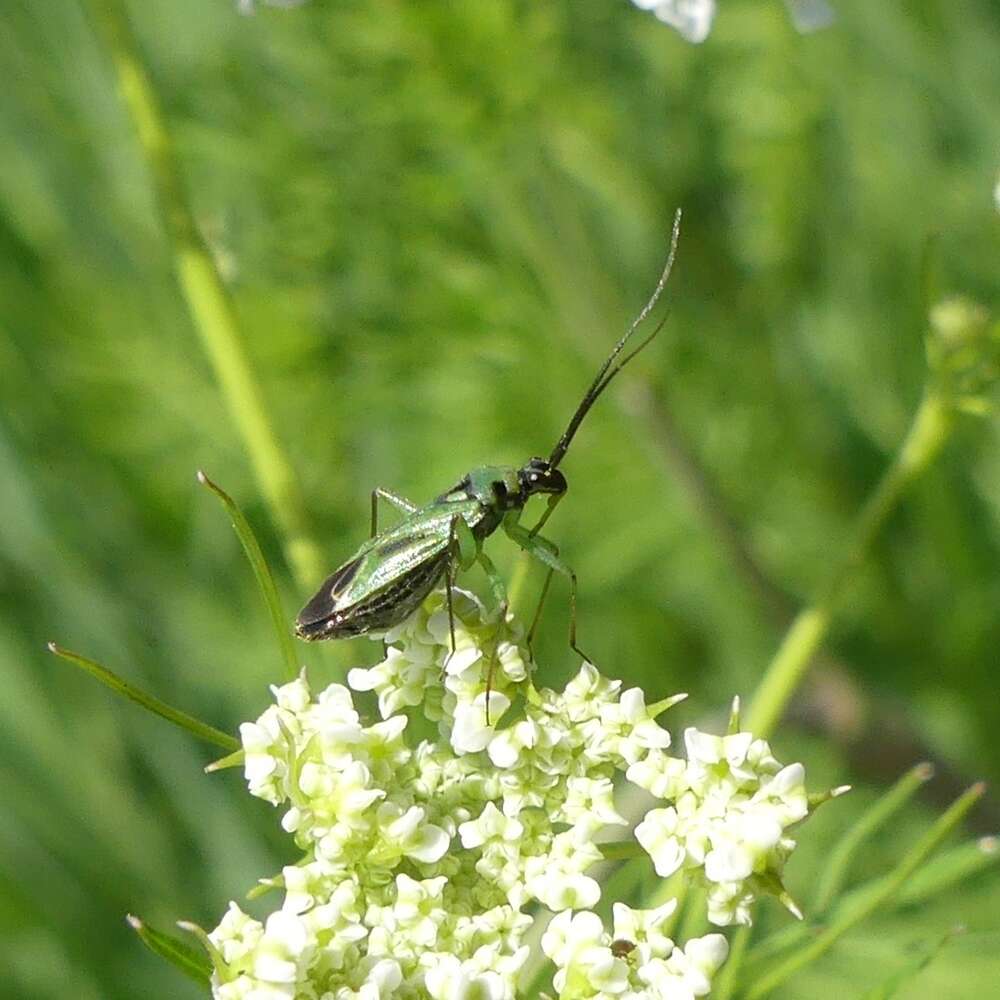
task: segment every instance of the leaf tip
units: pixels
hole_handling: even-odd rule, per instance
[[[981,838],[977,841],[977,847],[983,854],[990,855],[997,853],[1000,848],[1000,837],[993,835],[989,835]]]

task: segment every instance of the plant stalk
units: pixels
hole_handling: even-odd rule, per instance
[[[796,616],[769,665],[751,703],[745,727],[759,737],[769,736],[804,677],[810,663],[827,634],[834,614],[851,580],[867,556],[875,539],[911,483],[923,473],[939,454],[953,426],[953,410],[940,392],[928,387],[895,459],[858,515],[843,556],[834,567],[814,602]]]
[[[306,510],[298,479],[277,438],[242,337],[236,308],[211,252],[199,230],[186,194],[171,135],[121,0],[88,0],[89,11],[114,63],[119,90],[133,122],[162,213],[179,286],[199,338],[212,367],[225,402],[250,459],[256,481],[282,537],[285,557],[298,585],[304,589],[314,586],[323,574],[321,555],[309,532]]]

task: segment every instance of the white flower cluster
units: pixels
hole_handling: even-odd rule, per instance
[[[561,996],[596,998],[667,998],[671,1000],[689,1000],[709,994],[712,977],[728,956],[728,945],[724,937],[718,933],[692,939],[682,950],[660,928],[676,909],[676,899],[650,911],[637,911],[619,903],[613,904],[614,934],[608,934],[595,913],[563,911],[552,920],[542,938],[542,949],[558,968],[552,984]]]
[[[644,10],[651,10],[656,18],[674,28],[686,40],[693,43],[701,43],[708,37],[716,14],[716,0],[633,0],[634,4]],[[784,0],[795,28],[801,33],[810,33],[827,26],[833,22],[835,14],[827,0]]]
[[[665,878],[682,867],[697,870],[708,889],[708,918],[717,925],[750,924],[749,906],[759,892],[776,889],[780,895],[780,872],[795,843],[784,830],[807,816],[809,809],[801,763],[783,767],[772,757],[768,744],[743,732],[719,738],[690,728],[685,733],[687,761],[652,755],[628,768],[627,778],[673,805],[650,811],[635,829],[635,837],[650,855],[657,873]]]
[[[387,655],[376,667],[351,671],[348,681],[355,690],[376,692],[382,720],[365,725],[348,688],[334,683],[314,697],[304,677],[274,690],[275,701],[257,721],[240,727],[250,792],[284,809],[282,823],[304,855],[263,886],[285,890],[283,904],[262,923],[233,905],[212,935],[215,1000],[514,1000],[530,952],[525,940],[539,906],[556,914],[543,938],[542,950],[556,966],[553,988],[560,999],[685,1000],[705,994],[726,953],[725,939],[714,933],[677,947],[662,929],[676,903],[643,912],[616,904],[612,936],[592,911],[602,895],[592,867],[604,857],[594,840],[607,827],[621,827],[640,853],[644,848],[661,876],[683,869],[710,888],[710,918],[720,924],[746,920],[750,901],[760,892],[781,892],[780,866],[793,845],[784,831],[808,812],[799,764],[781,769],[764,742],[742,733],[719,738],[688,729],[686,761],[669,756],[670,736],[654,719],[678,697],[647,707],[640,689],[625,690],[587,663],[561,693],[532,687],[520,629],[513,621],[493,622],[473,596],[454,591],[455,650],[443,593],[435,593],[404,625],[385,636]],[[649,811],[631,834],[615,803],[615,780],[624,777],[669,804]],[[437,725],[437,738],[417,739],[408,709]],[[487,719],[485,675],[493,675]]]

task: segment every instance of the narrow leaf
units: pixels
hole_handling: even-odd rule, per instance
[[[1000,843],[996,836],[986,836],[956,847],[931,860],[914,875],[900,891],[897,901],[898,905],[911,905],[933,897],[960,882],[1000,862]]]
[[[823,913],[839,893],[858,850],[873,835],[907,802],[923,784],[933,776],[933,766],[925,762],[917,765],[905,774],[883,795],[847,830],[832,850],[827,864],[819,880],[814,905],[816,912]]]
[[[207,765],[204,769],[205,773],[210,773],[236,767],[241,767],[245,762],[245,751],[241,749],[234,752]]]
[[[233,499],[200,469],[197,473],[197,480],[218,497],[224,505],[257,581],[260,592],[270,617],[284,664],[286,679],[293,680],[298,674],[297,658],[291,635],[276,585],[255,535],[248,521]]]
[[[234,737],[166,703],[142,690],[95,661],[60,647],[54,642],[50,642],[47,647],[50,652],[82,669],[113,691],[203,740],[213,743],[228,751],[238,750],[241,746]]]
[[[887,903],[886,910],[893,910],[923,902],[1000,862],[1000,845],[997,838],[989,836],[962,844],[931,858],[906,881],[894,898]],[[757,978],[769,960],[819,933],[826,923],[822,917],[809,923],[790,924],[769,935],[754,946],[748,956],[745,967],[749,979]],[[833,914],[851,911],[860,901],[867,898],[884,881],[882,876],[866,882],[841,896]]]
[[[849,900],[837,907],[828,926],[814,939],[755,980],[753,987],[747,993],[748,1000],[758,1000],[785,982],[789,977],[827,952],[848,932],[892,899],[948,835],[954,830],[985,791],[984,783],[977,783],[971,787],[948,808],[906,854],[893,871],[877,881],[865,892],[852,894]]]
[[[929,965],[944,947],[957,936],[965,932],[965,928],[960,925],[951,929],[932,944],[929,948],[925,948],[881,984],[863,996],[863,1000],[891,1000],[903,986]]]
[[[129,925],[136,933],[140,939],[153,953],[167,961],[188,977],[204,987],[210,987],[212,965],[207,955],[202,951],[192,947],[185,941],[157,930],[136,916],[128,915],[126,919]]]

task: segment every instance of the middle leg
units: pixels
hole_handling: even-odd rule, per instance
[[[569,645],[584,661],[591,663],[591,658],[577,645],[577,593],[578,589],[576,572],[559,558],[559,550],[554,543],[540,535],[534,534],[513,520],[509,521],[505,520],[502,527],[512,540],[550,570],[567,578],[570,586],[570,606]]]
[[[495,565],[481,549],[476,556],[488,579],[496,607],[497,621],[493,650],[487,670],[486,681],[485,699],[486,723],[490,725],[489,706],[490,696],[492,692],[495,674],[499,661],[499,647],[502,630],[505,626],[509,603],[505,585]]]

